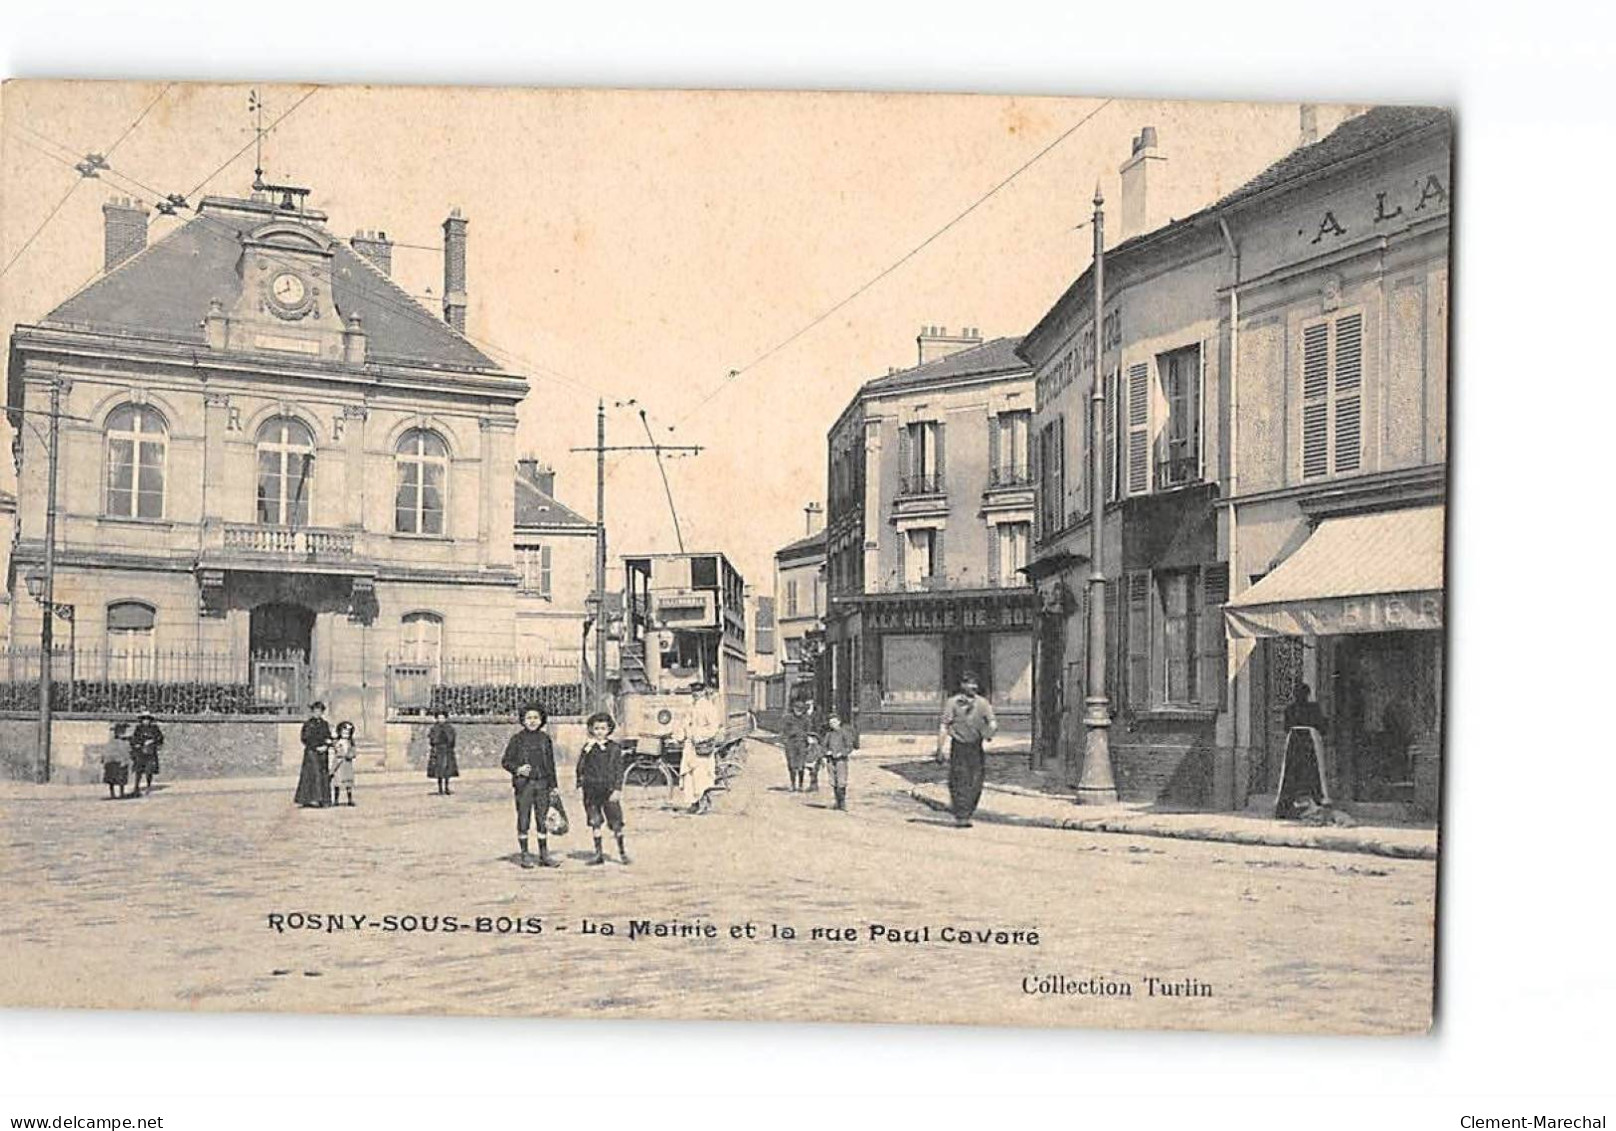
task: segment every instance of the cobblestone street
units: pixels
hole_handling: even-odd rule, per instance
[[[629,791],[629,866],[587,867],[589,840],[577,794],[566,796],[576,827],[558,844],[563,867],[525,872],[514,865],[514,819],[503,774],[475,771],[446,799],[423,776],[361,775],[355,809],[297,810],[290,779],[172,782],[140,801],[107,802],[95,787],[8,786],[0,801],[6,831],[0,861],[0,934],[8,951],[0,997],[12,1004],[154,1008],[871,1020],[1358,1031],[1419,1031],[1429,1023],[1435,864],[1324,852],[983,824],[960,831],[906,795],[906,783],[870,759],[855,759],[851,813],[829,810],[829,793],[790,795],[778,750],[752,741],[746,769],[705,817],[674,812],[659,792]],[[1131,997],[1025,993],[1023,979],[1050,975],[1131,984]],[[717,937],[630,937],[632,920],[713,925]],[[349,916],[343,931],[272,929],[271,915]],[[946,930],[1036,932],[1037,942],[945,942]],[[1210,996],[1152,996],[1147,978],[1207,987]],[[872,923],[896,932],[930,929],[926,942],[872,940]],[[540,933],[476,929],[537,917]],[[795,939],[772,938],[775,924],[794,928]]]

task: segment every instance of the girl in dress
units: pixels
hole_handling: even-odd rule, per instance
[[[448,722],[448,711],[441,708],[434,712],[435,721],[427,734],[430,751],[426,774],[437,781],[439,795],[448,795],[452,793],[449,783],[452,778],[459,776],[456,749],[457,736],[454,727]]]
[[[355,730],[353,722],[343,721],[338,724],[331,748],[331,759],[330,772],[331,778],[332,806],[339,804],[339,792],[346,789],[348,806],[354,806],[353,793],[355,749]]]

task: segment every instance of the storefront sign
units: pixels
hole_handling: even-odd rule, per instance
[[[1030,602],[1016,603],[989,603],[940,602],[930,603],[875,605],[866,610],[868,628],[875,632],[936,632],[954,630],[1032,628],[1034,610]]]
[[[1376,189],[1346,210],[1338,206],[1324,210],[1313,229],[1299,228],[1296,234],[1301,237],[1311,236],[1309,244],[1316,245],[1329,238],[1342,237],[1377,230],[1383,225],[1400,220],[1404,222],[1445,211],[1449,202],[1449,193],[1441,175],[1430,173],[1411,182]]]
[[[1363,633],[1440,630],[1443,626],[1443,593],[1438,591],[1367,595],[1344,598],[1321,598],[1262,605],[1225,607],[1229,635],[1236,638],[1287,636],[1328,636]]]

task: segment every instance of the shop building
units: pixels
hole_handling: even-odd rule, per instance
[[[1283,714],[1298,680],[1311,685],[1328,721],[1326,765],[1332,796],[1361,805],[1386,804],[1434,816],[1438,800],[1445,657],[1443,634],[1452,122],[1440,109],[1379,108],[1349,122],[1313,147],[1300,151],[1220,204],[1239,254],[1238,273],[1224,294],[1233,311],[1237,345],[1226,490],[1220,504],[1231,563],[1231,598],[1227,610],[1242,792],[1263,802],[1277,790],[1284,741]]]
[[[829,431],[828,505],[825,550],[829,600],[821,669],[830,706],[863,733],[934,734],[942,700],[966,670],[976,671],[1005,731],[1026,732],[1031,718],[1033,593],[1025,578],[1033,515],[1033,484],[1030,458],[1033,388],[1030,367],[1016,354],[1016,339],[982,341],[975,329],[954,335],[930,326],[918,337],[919,365],[866,382]]]

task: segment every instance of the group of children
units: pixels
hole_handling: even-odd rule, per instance
[[[521,728],[509,739],[500,765],[510,774],[516,808],[520,867],[558,867],[560,862],[549,853],[548,834],[565,835],[568,826],[551,738],[543,729],[549,716],[542,706],[532,703],[521,710]],[[590,865],[606,864],[601,827],[609,827],[615,838],[620,860],[625,866],[631,862],[626,847],[621,796],[624,770],[623,749],[611,736],[616,722],[608,713],[598,712],[587,718],[588,738],[578,757],[575,769],[575,786],[582,792],[586,816],[595,845]],[[530,851],[529,828],[536,832],[538,853],[536,861]]]
[[[829,714],[823,732],[815,729],[810,704],[802,699],[793,702],[784,722],[781,733],[789,775],[791,792],[818,792],[821,765],[829,769],[836,810],[846,811],[850,758],[857,744],[836,713]]]
[[[107,785],[109,799],[142,797],[140,780],[144,777],[148,793],[152,791],[154,777],[160,771],[159,751],[164,742],[164,735],[151,712],[141,712],[133,728],[121,721],[112,726],[112,740],[105,749],[103,757],[103,782]],[[132,773],[135,788],[131,794],[125,791]]]

